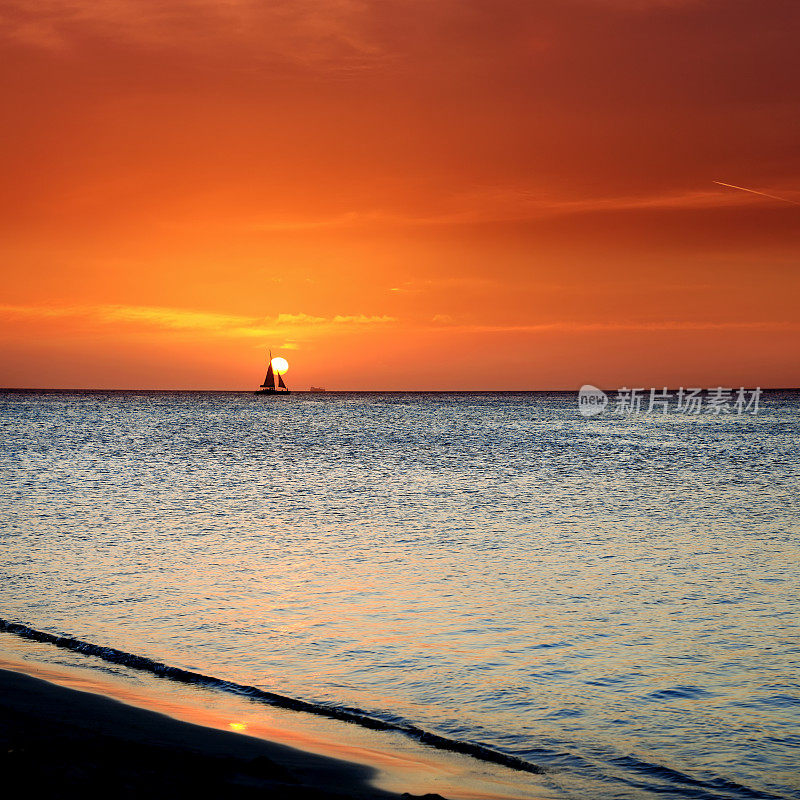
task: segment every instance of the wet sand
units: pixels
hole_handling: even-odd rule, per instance
[[[5,776],[23,775],[27,795],[55,797],[105,794],[118,797],[261,797],[298,799],[355,797],[397,800],[400,796],[370,786],[372,772],[369,767],[306,752],[249,736],[182,722],[158,713],[130,706],[109,698],[67,688],[12,671],[0,670],[0,752]]]

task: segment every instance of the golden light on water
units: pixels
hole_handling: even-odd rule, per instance
[[[274,371],[281,373],[285,373],[289,367],[288,361],[282,357],[274,357],[271,362]]]
[[[229,727],[234,731],[241,732],[246,730],[247,726],[245,723],[237,722],[230,722]]]

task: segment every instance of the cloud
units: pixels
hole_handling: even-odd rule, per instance
[[[89,316],[105,322],[140,322],[149,323],[161,328],[184,329],[228,329],[246,324],[248,318],[238,316],[213,313],[197,312],[188,310],[153,307],[119,306],[99,306],[97,307],[81,307],[65,309],[67,316]]]
[[[389,326],[399,321],[396,317],[385,315],[338,315],[325,317],[298,313],[294,314],[284,313],[269,317],[256,317],[161,307],[109,305],[92,306],[20,305],[0,305],[0,317],[9,320],[71,320],[77,324],[106,327],[132,327],[138,332],[179,332],[197,335],[246,339],[279,339],[286,342],[285,349],[297,349],[299,340],[334,334],[345,330]],[[446,313],[432,316],[431,323],[407,324],[405,330],[476,334],[571,332],[723,331],[800,330],[800,322],[768,320],[713,322],[675,320],[622,322],[560,320],[528,324],[486,324],[472,325],[454,324],[453,318]]]
[[[235,0],[226,3],[215,0],[64,0],[37,0],[34,8],[25,0],[6,0],[0,15],[0,29],[5,37],[29,46],[63,53],[82,48],[89,43],[110,43],[115,46],[133,46],[153,50],[189,51],[210,57],[222,50],[233,50],[259,62],[281,60],[301,66],[322,66],[345,72],[364,68],[383,58],[381,48],[369,33],[370,5],[364,0]]]
[[[611,195],[569,199],[552,198],[547,192],[517,187],[488,187],[484,189],[450,197],[445,203],[449,209],[429,214],[407,214],[377,210],[352,211],[328,217],[248,223],[246,227],[253,230],[293,232],[314,229],[356,229],[453,226],[531,221],[556,217],[604,213],[621,213],[648,210],[660,211],[687,210],[704,211],[751,206],[764,202],[758,197],[767,196],[800,206],[800,192],[790,188],[779,189],[786,196],[778,198],[759,192],[732,192],[724,190],[702,190],[631,195]],[[392,292],[414,291],[405,285],[391,288]]]
[[[723,331],[727,330],[738,331],[781,331],[800,330],[800,322],[769,320],[720,322],[688,321],[584,322],[570,320],[533,324],[511,325],[455,325],[445,329],[449,331],[461,333],[481,333],[485,334],[502,333],[577,332],[607,332],[626,331],[635,332],[678,331]]]
[[[464,210],[440,217],[441,222],[458,222],[471,223],[481,221],[512,221],[555,216],[593,213],[634,211],[650,209],[659,210],[695,209],[699,211],[752,205],[760,201],[756,197],[719,190],[703,190],[645,193],[633,195],[613,194],[575,199],[563,199],[548,197],[546,193],[518,187],[494,187],[459,198]],[[785,194],[800,196],[796,190],[785,189]]]
[[[334,324],[356,324],[360,325],[371,324],[383,324],[398,321],[393,317],[384,315],[378,316],[368,316],[364,315],[346,316],[337,315],[333,319]]]
[[[396,322],[396,318],[387,316],[353,315],[338,315],[331,317],[283,313],[270,317],[256,317],[160,307],[112,305],[80,306],[30,305],[1,305],[0,316],[10,319],[50,320],[68,319],[93,325],[132,325],[155,331],[179,331],[234,338],[295,337],[316,336],[349,326],[366,327]]]
[[[296,324],[300,323],[309,324],[315,324],[322,323],[327,320],[323,317],[315,316],[304,314],[279,314],[276,318],[276,324]]]

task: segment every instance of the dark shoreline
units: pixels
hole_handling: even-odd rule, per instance
[[[310,753],[242,734],[194,725],[97,695],[63,687],[16,672],[0,669],[0,750],[5,776],[23,776],[28,795],[59,798],[103,794],[126,798],[159,797],[268,797],[283,800],[335,800],[346,797],[398,800],[400,796],[369,786],[374,771],[365,766]]]

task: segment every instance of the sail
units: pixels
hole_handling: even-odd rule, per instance
[[[284,388],[285,389],[287,388],[280,373],[278,373],[278,384],[280,388]]]
[[[262,388],[275,388],[275,384],[273,370],[271,361],[270,361],[264,382],[262,385]]]

